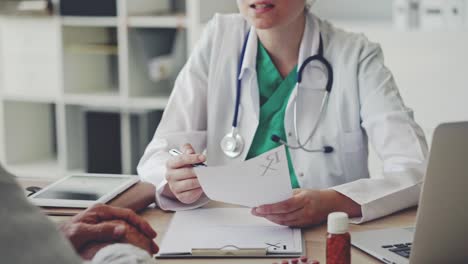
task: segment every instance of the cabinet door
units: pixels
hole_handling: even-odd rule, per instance
[[[58,18],[37,18],[7,17],[1,18],[0,31],[2,35],[0,49],[0,58],[2,58],[3,84],[4,89],[7,94],[30,97],[33,96],[52,98],[58,95],[60,90],[61,54],[60,26]]]

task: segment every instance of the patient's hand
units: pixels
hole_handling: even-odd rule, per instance
[[[107,242],[93,241],[86,244],[81,248],[78,252],[82,258],[87,260],[92,259],[97,252],[101,249],[116,242],[121,243],[125,243],[133,245],[142,249],[149,253],[151,255],[156,254],[159,250],[157,246],[153,241],[153,240],[147,237],[142,234],[136,229],[124,221],[116,220],[108,222],[117,226],[124,226],[125,231],[121,237],[117,241],[111,242]]]
[[[128,209],[124,209],[103,205],[97,205],[77,215],[70,220],[60,225],[59,229],[69,240],[79,254],[85,259],[91,259],[99,250],[108,245],[115,243],[128,243],[146,250],[150,254],[157,254],[158,248],[153,240],[156,236],[156,233],[147,222],[132,211]]]

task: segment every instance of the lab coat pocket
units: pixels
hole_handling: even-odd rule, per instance
[[[344,172],[339,152],[339,147],[337,150],[338,138],[339,137],[335,137],[331,140],[323,140],[321,146],[332,146],[335,150],[331,153],[323,154],[325,153],[320,153],[319,157],[322,157],[324,160],[326,171],[326,177],[330,177],[329,180],[331,180],[331,186],[336,185],[342,184],[343,180]],[[320,144],[316,144],[315,146],[320,146]],[[317,156],[317,153],[312,154]]]
[[[344,133],[342,141],[342,161],[344,169],[344,173],[348,182],[351,182],[363,178],[368,178],[368,169],[367,162],[368,154],[367,145],[365,141],[365,137],[362,131],[358,130]]]

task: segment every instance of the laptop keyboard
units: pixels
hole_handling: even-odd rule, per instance
[[[412,243],[401,243],[403,244],[387,245],[382,246],[382,248],[387,249],[392,252],[401,256],[409,259]]]

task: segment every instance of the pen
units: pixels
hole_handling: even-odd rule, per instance
[[[171,149],[170,151],[169,149],[169,154],[171,154],[173,156],[178,156],[183,154],[182,152],[176,149]],[[204,163],[197,163],[192,165],[194,167],[205,167],[208,166]]]

